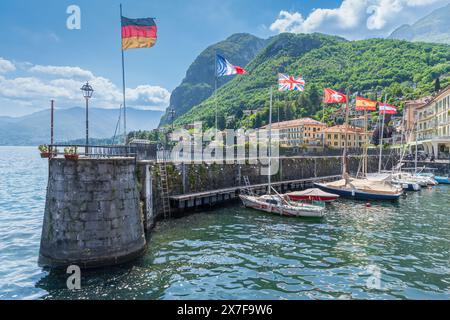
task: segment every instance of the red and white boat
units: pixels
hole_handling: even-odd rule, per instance
[[[282,216],[301,217],[324,217],[325,208],[320,206],[302,203],[297,203],[289,202],[277,195],[269,195],[258,196],[248,195],[240,195],[240,199],[241,199],[245,207],[247,207],[266,212],[271,213],[278,214]]]
[[[293,192],[285,194],[285,196],[291,200],[296,201],[313,201],[330,202],[335,200],[339,198],[339,195],[334,194],[323,191],[317,188],[311,188],[313,189],[308,189],[303,191]]]

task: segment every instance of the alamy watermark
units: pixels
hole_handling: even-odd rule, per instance
[[[74,290],[81,290],[81,270],[79,266],[75,265],[72,265],[67,268],[66,273],[71,275],[67,278],[66,284],[68,289],[73,291]]]
[[[374,265],[369,265],[366,269],[370,276],[366,281],[366,287],[370,289],[381,290],[381,270],[378,266]]]
[[[72,30],[80,30],[81,28],[81,10],[79,6],[75,5],[70,5],[69,7],[68,5],[66,12],[69,16],[66,21],[66,23],[67,29]]]
[[[176,145],[170,150],[165,150],[163,153],[159,152],[158,157],[158,161],[170,161],[174,163],[190,163],[199,164],[203,163],[210,164],[219,163],[236,164],[249,164],[260,165],[260,175],[274,175],[278,173],[279,169],[279,130],[271,130],[271,135],[269,130],[265,129],[227,129],[223,131],[219,131],[215,129],[210,129],[203,131],[201,122],[196,122],[191,130],[183,129],[177,129],[171,134],[170,139]]]

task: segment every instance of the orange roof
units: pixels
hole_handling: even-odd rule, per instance
[[[325,124],[319,121],[309,118],[302,118],[298,119],[275,123],[272,124],[272,128],[275,129],[290,127],[295,127],[305,125],[315,125],[326,126]],[[262,129],[267,129],[268,125],[262,127]]]
[[[326,128],[321,132],[330,133],[345,133],[347,130],[347,133],[363,133],[364,130],[363,129],[358,127],[348,126],[348,128],[346,131],[346,126],[344,125],[336,125],[338,126],[328,127],[330,128]]]

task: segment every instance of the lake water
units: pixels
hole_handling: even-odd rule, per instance
[[[415,193],[410,193],[397,204],[385,203],[373,203],[369,209],[361,202],[341,200],[328,207],[326,217],[321,220],[309,220],[268,215],[234,205],[209,212],[193,214],[184,218],[158,223],[149,239],[150,244],[145,256],[126,265],[82,273],[82,290],[73,293],[66,289],[66,275],[62,272],[49,272],[37,267],[40,236],[43,216],[47,175],[47,162],[40,159],[36,148],[0,147],[0,299],[276,299],[450,299],[450,187],[440,186]]]

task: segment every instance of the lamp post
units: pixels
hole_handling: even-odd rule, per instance
[[[172,132],[174,129],[174,121],[176,113],[175,109],[174,108],[170,108],[169,111],[169,113],[171,118],[171,122]]]
[[[86,102],[86,140],[85,155],[86,157],[88,153],[89,137],[89,120],[88,116],[89,100],[92,96],[94,91],[92,87],[93,86],[90,86],[89,82],[86,82],[86,83],[81,89],[82,92]]]

